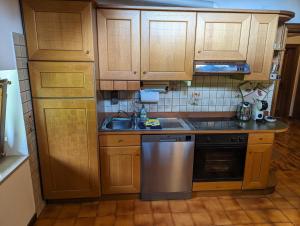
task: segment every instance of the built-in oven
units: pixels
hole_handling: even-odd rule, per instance
[[[246,152],[247,150],[248,134],[207,134],[203,135],[197,135],[195,139],[194,165],[193,170],[193,181],[197,182],[205,181],[209,182],[218,181],[235,181],[243,179],[245,162]]]

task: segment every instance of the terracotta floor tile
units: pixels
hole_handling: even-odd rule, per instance
[[[260,209],[275,208],[275,207],[271,201],[269,199],[265,198],[238,198],[236,199],[240,206],[244,209]]]
[[[55,220],[56,219],[39,219],[35,222],[34,226],[52,226],[54,224]]]
[[[134,203],[134,212],[137,213],[152,213],[151,204],[151,203],[152,202],[148,201],[135,200]]]
[[[133,215],[120,215],[116,217],[115,226],[134,226]]]
[[[58,216],[59,219],[68,218],[73,218],[77,217],[80,210],[80,204],[65,204],[64,206],[63,204],[62,210],[61,210],[59,215]]]
[[[134,212],[134,200],[120,200],[118,201],[117,202],[117,215],[126,215],[133,214]]]
[[[67,219],[57,219],[53,226],[74,226],[75,224],[75,218],[71,218]]]
[[[49,218],[57,218],[59,214],[62,209],[63,205],[58,205],[50,204],[46,206],[41,213],[39,217],[40,219]]]
[[[135,226],[153,226],[154,222],[152,214],[135,214],[134,216],[134,220]]]
[[[226,213],[231,222],[235,225],[238,224],[248,224],[252,223],[252,222],[245,212],[246,211],[240,210],[237,210],[233,211],[226,211]]]
[[[95,221],[95,225],[93,226],[113,226],[115,223],[115,216],[113,215],[107,215],[109,216],[96,217]]]
[[[297,225],[300,225],[300,210],[298,209],[285,209],[281,211],[288,217],[288,218],[291,222]]]
[[[215,225],[230,225],[231,223],[230,219],[228,217],[225,212],[226,211],[209,211],[209,213],[211,216]]]
[[[280,210],[276,209],[267,209],[269,210],[264,210],[264,212],[269,220],[271,222],[278,223],[289,222],[289,221]]]
[[[182,212],[189,212],[189,209],[187,204],[185,200],[170,200],[169,203],[170,208],[171,212],[177,213]]]
[[[284,197],[295,196],[296,196],[298,195],[286,186],[284,185],[277,185],[275,189],[276,189],[276,193],[277,192]]]
[[[264,223],[269,222],[269,221],[264,212],[262,211],[264,210],[247,210],[245,211],[246,213],[249,217],[253,223]]]
[[[154,225],[157,226],[172,226],[174,225],[171,214],[169,213],[154,213],[153,215],[154,221]]]
[[[98,206],[97,216],[101,216],[114,215],[116,211],[116,201],[101,201]]]
[[[166,213],[170,212],[169,205],[168,206],[168,201],[152,201],[151,203],[152,211],[155,212],[162,213]]]
[[[175,226],[192,226],[194,225],[191,214],[189,213],[172,213],[173,221],[174,219]]]
[[[295,224],[291,223],[275,223],[272,225],[277,226],[295,226]]]
[[[75,226],[94,226],[95,222],[95,217],[90,218],[90,217],[88,218],[77,218],[76,221]]]
[[[228,198],[219,198],[219,200],[221,204],[224,209],[224,210],[228,211],[237,210],[241,210],[241,207],[235,199],[231,198],[230,199]]]
[[[205,226],[212,225],[213,223],[213,222],[210,216],[206,210],[205,209],[201,209],[203,210],[200,210],[196,213],[192,213],[192,218],[196,226]]]
[[[203,204],[207,210],[212,211],[223,211],[223,209],[218,199],[219,198],[213,197],[204,197],[200,200],[202,200]]]
[[[295,208],[284,198],[270,198],[271,202],[279,209],[286,209]]]
[[[79,217],[96,217],[97,213],[98,205],[98,203],[84,203],[82,204],[81,205],[80,210],[78,216]]]
[[[197,212],[201,211],[199,212],[204,211],[202,210],[206,208],[205,207],[201,200],[202,199],[193,199],[185,201],[187,202],[188,206],[190,212]]]
[[[300,208],[300,197],[285,197],[285,198],[292,206],[296,208]]]

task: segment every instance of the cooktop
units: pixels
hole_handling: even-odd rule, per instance
[[[240,129],[242,128],[239,124],[237,120],[232,118],[189,118],[187,121],[195,128],[193,129],[202,130],[231,130]]]

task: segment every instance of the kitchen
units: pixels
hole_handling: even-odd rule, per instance
[[[286,10],[253,7],[246,9],[236,3],[229,9],[219,1],[176,1],[172,4],[161,1],[66,1],[51,0],[47,1],[21,0],[20,5],[24,34],[14,33],[13,37],[20,94],[17,98],[22,101],[25,125],[21,125],[27,138],[28,154],[18,154],[19,158],[7,151],[9,128],[6,115],[10,115],[11,95],[3,95],[2,115],[1,131],[5,131],[5,135],[1,135],[1,161],[4,169],[8,158],[20,167],[28,163],[33,184],[27,186],[35,207],[32,215],[28,214],[26,223],[12,223],[14,219],[0,217],[0,225],[224,225],[291,225],[300,223],[299,196],[299,168],[297,168],[298,124],[296,115],[279,118],[276,111],[280,103],[281,83],[287,70],[285,49],[288,42],[297,40],[297,29],[289,30],[290,22],[297,18],[297,7]],[[17,82],[10,82],[9,76],[1,92],[6,93]],[[9,173],[3,174],[3,186],[14,173],[12,166]],[[296,85],[291,98],[297,99]],[[299,79],[295,71],[295,85]],[[296,101],[291,101],[291,106],[296,106]]]

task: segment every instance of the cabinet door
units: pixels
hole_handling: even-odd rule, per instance
[[[245,168],[243,185],[243,189],[261,189],[266,188],[268,180],[270,163],[272,150],[272,144],[251,144],[253,145],[248,145]]]
[[[95,99],[34,99],[34,109],[38,143],[44,195],[46,199],[59,199],[78,198],[95,197],[99,196],[99,172],[97,148],[96,108]]]
[[[49,1],[27,0],[23,0],[23,9],[28,51],[28,56],[30,60],[44,60],[67,61],[93,61],[94,59],[93,39],[92,28],[91,4],[89,2],[71,1]]]
[[[195,56],[195,60],[246,60],[248,43],[250,26],[251,18],[251,14],[227,13],[197,13],[197,29],[196,33]]]
[[[251,70],[251,74],[245,76],[245,80],[269,80],[273,57],[274,48],[273,47],[275,40],[277,32],[278,22],[278,15],[266,14],[253,14],[252,17],[250,33],[248,49],[247,58],[247,62],[250,66]]]
[[[141,65],[142,71],[141,80],[192,80],[195,31],[196,13],[184,12],[160,12],[147,11],[142,12],[141,37]]]
[[[105,194],[130,193],[140,193],[140,146],[129,146],[127,147],[101,147],[101,165],[102,187],[102,193]]]
[[[34,97],[95,97],[94,76],[94,70],[93,63],[89,62],[50,62],[32,61],[29,62],[30,76],[32,95]]]
[[[111,80],[140,80],[140,12],[135,10],[110,10],[98,9],[97,13],[98,27],[99,60],[100,70],[100,79]]]

